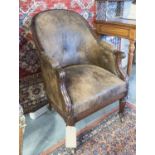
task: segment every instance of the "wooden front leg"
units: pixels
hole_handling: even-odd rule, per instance
[[[135,44],[134,46],[135,41],[131,40],[130,41],[129,48],[128,61],[127,71],[128,77],[130,75],[132,68],[133,60],[135,49]]]
[[[23,143],[23,128],[20,128],[19,126],[19,155],[22,155],[22,151]]]

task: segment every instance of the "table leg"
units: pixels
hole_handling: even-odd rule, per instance
[[[130,40],[129,48],[128,61],[127,71],[128,77],[130,75],[132,68],[133,60],[135,49],[135,44],[134,46],[135,41]]]
[[[23,128],[19,128],[19,155],[22,155],[22,151],[23,139]]]

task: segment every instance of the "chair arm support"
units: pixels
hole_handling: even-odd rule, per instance
[[[126,56],[124,52],[116,50],[114,50],[115,59],[116,69],[119,76],[123,81],[128,81],[128,77],[127,72],[126,74],[123,68],[122,65],[121,61],[122,63],[122,58],[123,60]]]
[[[66,110],[69,115],[72,110],[72,105],[71,100],[66,88],[65,78],[66,74],[63,68],[59,68],[58,70],[57,68],[57,71],[60,83],[60,90],[64,100]]]
[[[41,53],[40,57],[41,63],[41,67],[43,67],[42,72],[45,75],[43,75],[46,87],[48,87],[49,89],[50,90],[46,90],[48,96],[50,96],[52,92],[54,94],[53,97],[55,102],[60,105],[60,106],[67,114],[68,116],[71,113],[72,109],[71,99],[70,98],[67,91],[66,87],[65,78],[66,74],[63,68],[62,68],[58,65],[53,64],[49,57],[48,57],[44,54]],[[51,83],[50,88],[49,87],[49,83]],[[46,77],[44,76],[48,76],[48,80]],[[47,80],[47,85],[46,83]]]

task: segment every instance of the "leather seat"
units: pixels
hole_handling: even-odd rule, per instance
[[[100,67],[93,65],[85,64],[83,65],[74,65],[64,68],[64,69],[66,73],[66,87],[70,96],[71,100],[73,104],[74,114],[75,116],[82,112],[83,112],[98,104],[101,104],[103,100],[109,99],[121,94],[127,91],[127,87],[126,83],[113,74],[106,70]]]

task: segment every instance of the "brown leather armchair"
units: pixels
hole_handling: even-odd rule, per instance
[[[50,103],[58,113],[62,116],[68,126],[74,126],[76,122],[80,120],[115,101],[120,100],[120,112],[124,112],[123,111],[125,104],[125,100],[124,100],[127,95],[128,87],[128,79],[127,74],[124,73],[121,67],[121,60],[125,57],[123,52],[117,51],[110,45],[105,42],[98,40],[93,32],[90,27],[88,23],[83,17],[76,13],[72,11],[66,10],[47,10],[36,15],[32,20],[32,25],[31,25],[33,37],[38,50],[38,54],[40,59],[42,74],[44,80],[46,92]]]

